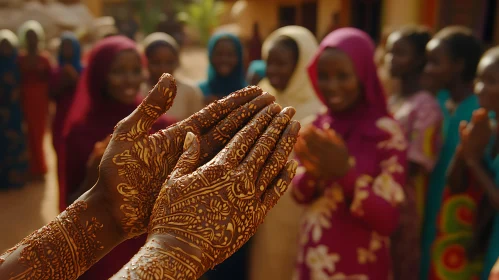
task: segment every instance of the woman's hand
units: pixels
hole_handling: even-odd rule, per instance
[[[465,161],[469,164],[479,162],[484,155],[487,146],[492,135],[492,129],[488,117],[488,112],[483,108],[474,111],[470,124],[465,121],[461,122],[459,130],[461,138],[460,151]]]
[[[221,152],[209,162],[198,168],[202,153],[202,141],[189,132],[184,143],[184,152],[178,161],[174,170],[163,186],[154,207],[149,226],[148,243],[127,266],[125,279],[138,279],[196,279],[209,269],[222,262],[240,248],[256,231],[268,212],[285,192],[296,172],[297,162],[287,159],[297,138],[300,127],[299,123],[291,120],[295,109],[287,108],[280,112],[280,106],[273,104],[260,111],[245,128],[241,130]]]
[[[183,143],[187,133],[192,132],[199,135],[200,147],[200,164],[212,158],[257,112],[275,100],[270,94],[265,94],[257,87],[248,87],[234,93],[223,99],[211,104],[197,113],[183,121],[151,135],[149,133],[154,122],[172,105],[176,92],[176,85],[173,77],[168,74],[164,74],[158,83],[138,108],[129,116],[117,124],[108,147],[105,152],[100,165],[98,182],[92,190],[102,195],[107,201],[106,206],[108,211],[117,223],[118,228],[127,239],[145,233],[153,206],[162,185],[175,166],[182,152]]]
[[[335,133],[332,129],[321,130],[312,125],[308,125],[302,132],[302,137],[297,142],[295,146],[295,152],[300,161],[308,172],[319,179],[329,179],[333,177],[341,177],[345,175],[350,168],[348,150],[344,142],[339,135]]]

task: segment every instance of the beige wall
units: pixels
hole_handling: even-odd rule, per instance
[[[383,13],[382,17],[383,21],[382,26],[386,28],[394,27],[409,24],[415,24],[420,23],[420,11],[423,1],[419,0],[385,0],[384,2]]]
[[[99,17],[102,16],[102,0],[84,0],[83,2],[89,9],[95,17]]]
[[[333,13],[341,11],[341,0],[318,0],[317,24],[317,36],[320,37],[325,35],[331,23],[331,20]]]

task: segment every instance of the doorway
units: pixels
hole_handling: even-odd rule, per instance
[[[303,26],[308,29],[314,34],[316,34],[317,30],[317,2],[315,1],[313,2],[307,2],[302,4],[301,7],[301,16],[302,26]]]
[[[352,26],[362,30],[369,34],[376,42],[380,39],[381,26],[381,22],[382,0],[351,0],[351,22]]]

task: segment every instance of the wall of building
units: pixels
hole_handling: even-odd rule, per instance
[[[382,17],[383,21],[382,24],[383,28],[390,28],[410,24],[417,24],[421,23],[420,13],[423,2],[423,0],[406,0],[402,1],[398,0],[384,0],[383,5],[383,13]]]

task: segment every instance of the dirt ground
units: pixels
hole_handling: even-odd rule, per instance
[[[10,248],[23,238],[35,230],[52,220],[58,213],[57,207],[58,201],[58,189],[55,166],[56,166],[56,158],[51,145],[51,141],[49,132],[45,138],[45,148],[50,172],[46,175],[45,182],[35,183],[31,183],[19,190],[13,190],[5,192],[0,192],[0,204],[3,208],[0,212],[0,252]],[[183,51],[181,58],[181,66],[175,76],[194,82],[204,79],[207,67],[206,50],[201,48],[191,48]]]

